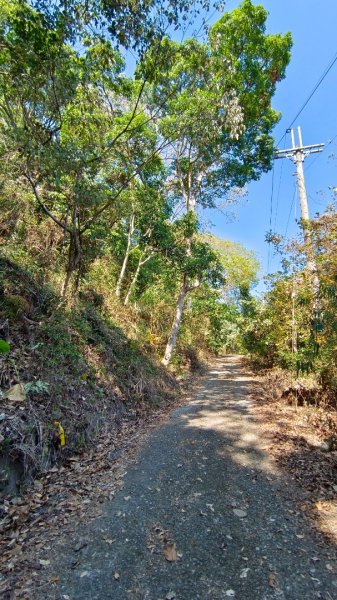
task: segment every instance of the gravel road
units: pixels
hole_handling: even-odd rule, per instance
[[[255,383],[241,364],[240,357],[219,358],[198,388],[190,402],[172,413],[166,423],[151,433],[136,465],[132,466],[125,476],[125,484],[113,500],[105,504],[102,516],[77,532],[73,540],[68,540],[53,566],[61,579],[57,598],[76,600],[221,600],[231,598],[238,600],[337,600],[337,584],[336,565],[331,556],[331,550],[311,528],[305,517],[297,510],[293,495],[293,483],[279,473],[264,451],[264,441],[251,414],[249,395]],[[87,544],[79,550],[81,540]]]

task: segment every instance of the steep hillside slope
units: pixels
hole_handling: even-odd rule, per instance
[[[36,473],[74,453],[79,453],[88,445],[97,445],[103,432],[118,427],[122,420],[138,418],[174,398],[177,386],[175,379],[140,349],[137,342],[127,337],[121,328],[114,324],[103,306],[103,298],[93,291],[84,293],[73,305],[62,304],[52,290],[36,277],[7,259],[0,261],[0,337],[10,343],[10,352],[0,355],[0,401],[1,485],[3,490],[16,491],[16,479]]]

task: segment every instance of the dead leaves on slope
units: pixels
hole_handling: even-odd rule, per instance
[[[337,413],[331,414],[321,409],[310,406],[297,408],[287,405],[280,399],[268,396],[267,389],[256,397],[253,406],[254,413],[259,421],[261,435],[266,440],[265,448],[274,458],[278,465],[298,483],[299,509],[312,518],[316,527],[335,541],[337,537],[336,503],[337,497],[337,451],[323,452],[321,446],[322,437],[332,430],[337,419]]]
[[[24,385],[23,383],[18,383],[14,385],[6,392],[5,396],[10,402],[19,403],[23,403],[26,399],[26,394],[25,390]]]
[[[54,466],[39,479],[35,480],[24,496],[4,499],[0,505],[0,527],[3,533],[0,544],[0,597],[4,599],[17,597],[21,599],[34,597],[30,590],[42,582],[58,583],[49,572],[49,561],[46,555],[52,551],[55,544],[74,534],[79,523],[86,523],[100,515],[100,504],[113,498],[116,490],[123,486],[123,478],[126,472],[126,458],[116,451],[114,456],[113,450],[122,446],[128,437],[131,449],[140,434],[128,424],[118,432],[107,435],[89,455],[71,457],[63,466]]]

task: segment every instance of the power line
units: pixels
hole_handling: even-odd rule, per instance
[[[287,133],[313,97],[334,65],[337,61],[337,51],[315,85],[313,89],[287,128],[285,132],[278,142],[277,147],[283,141]],[[270,203],[270,216],[269,225],[271,230],[273,211],[274,185],[274,163],[273,161],[272,181]],[[287,222],[285,236],[286,238],[291,214],[295,199],[296,191],[296,185],[295,187],[293,198]],[[281,170],[279,182],[275,216],[275,225],[277,214],[282,174],[282,167]],[[270,259],[270,245],[269,243],[268,252],[267,271],[269,275]],[[336,139],[337,135],[327,144],[326,148]],[[317,157],[316,156],[308,168],[313,164]]]
[[[278,213],[279,202],[281,185],[283,172],[283,163],[282,161],[281,165],[279,181],[278,188],[277,196],[276,200],[276,204],[274,220],[274,229],[276,229],[276,224]],[[285,146],[286,140],[284,140],[283,149],[285,149]]]
[[[277,144],[277,147],[286,135],[288,130],[289,130],[306,107],[330,71],[334,65],[337,61],[337,53],[336,53],[324,71],[315,85],[312,91],[294,118]]]
[[[296,196],[297,188],[295,183],[294,186],[294,192],[290,209],[287,221],[284,237],[286,238],[291,215],[293,208]]]
[[[312,160],[309,164],[306,169],[306,173],[309,170],[316,161],[319,156],[319,154],[317,154]],[[322,151],[322,153],[336,140],[337,136],[337,133],[325,146]]]
[[[275,161],[273,161],[272,176],[271,190],[270,203],[270,210],[269,229],[271,233],[272,225],[273,205],[274,189],[274,185],[275,165]],[[268,251],[267,268],[267,272],[269,275],[270,259],[271,245],[269,242],[268,247]]]
[[[308,196],[312,203],[313,203],[320,206],[325,207],[325,203],[318,200],[310,194],[308,194]]]

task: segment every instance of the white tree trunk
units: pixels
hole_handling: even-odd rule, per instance
[[[131,282],[127,293],[124,300],[124,305],[126,306],[129,302],[130,296],[133,289],[137,281],[139,274],[141,266],[141,259],[139,259],[139,260],[136,271]]]
[[[126,306],[129,302],[130,297],[131,293],[134,288],[134,287],[137,282],[138,278],[141,268],[144,264],[150,260],[150,259],[154,254],[154,252],[152,252],[144,259],[142,259],[142,256],[140,257],[135,274],[134,275],[131,282],[127,293],[124,300],[124,305]]]
[[[165,351],[164,358],[162,359],[162,363],[165,367],[170,363],[176,343],[182,319],[186,294],[193,289],[199,286],[200,282],[198,280],[195,284],[189,285],[188,278],[186,274],[185,274],[178,299],[176,308],[176,312],[169,339]],[[184,184],[181,182],[182,194],[184,199],[187,212],[195,212],[196,208],[196,201],[194,196],[191,192],[191,173],[188,174],[188,189],[184,188]],[[191,251],[192,237],[187,240],[187,256],[191,255]]]
[[[134,230],[135,217],[134,212],[130,219],[128,235],[127,246],[123,262],[117,283],[115,291],[116,296],[120,298],[121,292],[121,288],[125,275],[129,257],[131,249],[132,237]]]
[[[172,327],[171,332],[166,348],[164,356],[162,360],[162,365],[166,366],[170,363],[176,343],[177,338],[179,331],[181,323],[183,312],[184,303],[186,295],[188,289],[187,285],[186,276],[184,276],[183,284],[182,284],[177,302],[175,318]]]

